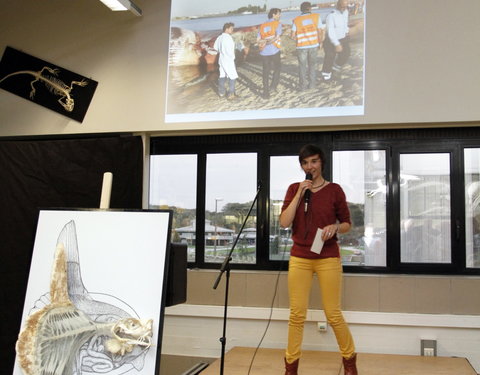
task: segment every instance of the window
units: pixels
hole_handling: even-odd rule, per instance
[[[480,148],[467,148],[464,151],[465,168],[464,166],[465,184],[465,223],[466,245],[466,266],[469,268],[480,268]]]
[[[333,151],[333,168],[332,181],[341,185],[345,193],[350,210],[352,225],[350,232],[339,236],[339,245],[341,250],[342,264],[347,265],[386,266],[386,189],[387,191],[385,150],[370,150],[366,151]]]
[[[254,206],[249,217],[247,215],[256,194],[257,182],[257,175],[256,171],[257,157],[255,153],[222,153],[220,154],[208,154],[206,166],[205,222],[205,262],[222,262],[231,249],[243,223],[247,219],[246,223],[232,254],[232,263],[256,263],[256,211]]]
[[[275,270],[286,269],[292,243],[291,230],[279,227],[279,216],[288,185],[306,178],[298,162],[298,151],[306,143],[318,144],[326,153],[325,178],[339,184],[345,192],[351,213],[352,231],[338,236],[345,272],[405,273],[422,274],[480,274],[480,128],[453,128],[254,134],[172,137],[160,137],[151,139],[150,208],[169,208],[174,210],[172,240],[187,243],[189,267],[218,268],[238,238],[231,264],[232,269]],[[240,229],[250,207],[252,211],[240,236]],[[183,154],[178,150],[189,150]]]
[[[450,156],[447,152],[439,154],[400,154],[400,214],[401,236],[401,262],[408,263],[451,263],[451,225],[450,162]]]
[[[303,180],[305,175],[299,164],[298,156],[275,156],[270,158],[270,214],[269,221],[270,225],[269,244],[269,260],[284,260],[289,259],[289,253],[293,243],[291,239],[291,230],[280,227],[279,218],[285,195],[290,184],[294,182]]]
[[[150,159],[150,177],[149,208],[154,209],[173,209],[172,231],[171,240],[174,242],[186,243],[188,247],[188,261],[195,262],[195,254],[196,232],[195,228],[196,216],[196,197],[197,175],[197,155],[153,155]]]

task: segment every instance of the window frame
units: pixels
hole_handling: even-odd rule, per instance
[[[444,274],[453,274],[462,269],[467,270],[464,264],[462,268],[460,252],[462,236],[459,230],[461,215],[460,211],[464,211],[464,203],[460,204],[454,204],[462,197],[458,197],[459,192],[458,185],[454,183],[455,168],[454,164],[457,153],[458,146],[444,144],[440,145],[436,144],[424,143],[420,145],[411,145],[402,143],[395,146],[392,150],[392,157],[394,164],[393,171],[395,175],[395,185],[398,192],[394,195],[393,210],[399,214],[395,216],[395,234],[396,242],[393,264],[398,273]],[[404,154],[439,154],[442,153],[449,154],[450,166],[450,189],[451,239],[451,263],[403,263],[401,260],[401,248],[400,243],[401,239],[400,220],[400,156]]]
[[[270,157],[296,155],[302,145],[313,142],[323,148],[328,161],[325,167],[325,178],[332,179],[332,151],[384,150],[386,157],[386,210],[397,214],[387,215],[387,243],[386,266],[344,266],[344,271],[349,273],[406,274],[451,274],[480,275],[480,269],[466,268],[465,229],[464,162],[463,158],[464,148],[480,148],[480,128],[452,128],[378,130],[319,132],[240,134],[163,137],[152,137],[150,144],[151,154],[197,154],[197,226],[196,261],[189,263],[189,267],[211,269],[219,269],[220,263],[204,263],[204,249],[202,243],[204,239],[206,158],[208,154],[250,152],[257,153],[257,180],[261,187],[257,202],[257,264],[231,264],[231,269],[256,270],[286,270],[288,266],[285,261],[269,260],[270,176]],[[409,153],[444,153],[450,153],[451,219],[452,256],[450,264],[400,263],[400,201],[399,188],[400,154]]]

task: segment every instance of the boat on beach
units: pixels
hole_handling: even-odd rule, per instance
[[[199,65],[204,64],[215,64],[217,57],[217,52],[213,47],[215,40],[222,32],[221,30],[205,31],[195,31],[176,27],[172,27],[171,30],[169,54],[169,66]],[[245,56],[249,53],[252,42],[255,43],[259,25],[237,28],[232,35],[235,42],[235,46],[236,50],[242,52]]]
[[[196,31],[178,27],[171,27],[170,43],[169,48],[169,66],[180,66],[214,64],[217,59],[217,52],[213,47],[215,40],[223,32],[220,30]],[[232,38],[234,39],[237,52],[244,58],[248,55],[253,55],[258,54],[259,50],[257,43],[257,37],[259,25],[248,26],[235,28]],[[353,39],[363,38],[364,30],[364,17],[357,17],[350,20],[350,37]],[[282,24],[284,38],[290,34],[291,27],[290,23]]]

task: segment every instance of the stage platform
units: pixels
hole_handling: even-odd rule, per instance
[[[466,358],[439,357],[427,357],[407,355],[372,354],[364,353],[359,353],[357,359],[357,366],[360,375],[383,375],[387,374],[398,375],[478,375]],[[342,361],[339,353],[314,351],[304,351],[299,367],[299,375],[343,375]],[[251,370],[250,375],[282,375],[284,371],[283,359],[285,350],[279,349],[264,349],[260,348],[257,353]],[[225,356],[224,375],[247,375],[255,348],[233,347]],[[202,372],[201,375],[215,375],[220,374],[220,358]]]

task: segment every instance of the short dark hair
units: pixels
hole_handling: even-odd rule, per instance
[[[310,2],[303,2],[302,4],[301,2],[300,8],[301,12],[306,12],[310,11],[312,6]]]
[[[225,23],[223,27],[223,31],[227,31],[225,30],[231,27],[234,27],[234,23],[228,22],[229,23]]]
[[[336,7],[338,9],[339,9],[340,3],[344,0],[337,0]],[[348,1],[347,4],[348,6]]]
[[[281,13],[281,9],[279,8],[271,8],[268,14],[268,18],[270,19],[274,17],[272,16],[279,13]]]
[[[320,161],[321,159],[322,169],[322,173],[325,167],[325,155],[322,149],[319,147],[313,144],[307,144],[302,147],[299,152],[299,161],[301,165],[302,161],[308,157],[315,155],[319,155]]]

